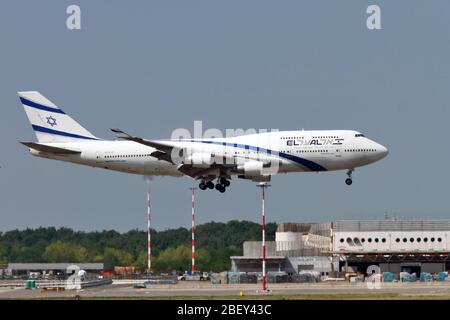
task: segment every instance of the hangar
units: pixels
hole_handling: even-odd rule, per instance
[[[398,220],[386,219],[384,220],[344,220],[321,223],[284,223],[278,225],[275,237],[275,241],[267,242],[267,263],[269,272],[281,271],[289,274],[298,273],[305,270],[313,270],[318,271],[323,275],[336,271],[365,273],[369,265],[378,265],[382,272],[406,272],[419,274],[423,272],[435,273],[450,270],[450,220]],[[233,272],[257,272],[261,270],[261,242],[253,241],[246,241],[243,246],[243,256],[237,256],[231,257]]]
[[[418,274],[422,272],[436,273],[450,269],[449,251],[450,247],[450,220],[380,220],[378,221],[338,221],[331,224],[332,236],[332,254],[339,257],[341,267],[344,271],[350,268],[362,272],[370,265],[378,265],[383,273],[387,271],[397,273],[404,271]]]

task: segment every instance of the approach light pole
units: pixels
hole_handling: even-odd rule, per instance
[[[191,268],[192,276],[196,270],[195,261],[195,193],[196,187],[191,187],[189,188],[192,192],[191,201],[191,215],[192,219],[191,224],[191,236],[192,256],[192,266]]]
[[[147,273],[151,272],[151,261],[152,257],[151,246],[151,183],[152,177],[148,176],[145,177],[147,184],[147,231],[148,235],[147,250]]]
[[[257,185],[257,187],[261,188],[262,192],[262,292],[268,292],[267,286],[266,275],[266,224],[265,207],[265,203],[266,189],[271,186],[266,182],[262,182]]]

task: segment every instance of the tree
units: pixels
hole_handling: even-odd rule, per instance
[[[158,272],[169,272],[173,270],[182,270],[182,271],[191,269],[191,250],[190,246],[185,245],[181,245],[174,248],[168,248],[160,253],[154,260],[154,270]]]
[[[106,269],[112,269],[116,266],[131,266],[133,263],[133,257],[131,254],[121,250],[109,247],[104,250],[103,257],[103,259],[104,265]]]
[[[103,262],[108,270],[116,266],[136,266],[143,270],[147,269],[147,236],[145,231],[135,229],[125,233],[120,233],[113,230],[107,230],[90,232],[74,231],[68,228],[41,228],[36,229],[14,230],[0,233],[0,263],[19,262]],[[246,221],[229,221],[228,223],[216,222],[206,223],[198,226],[196,231],[197,257],[196,263],[199,270],[214,271],[230,270],[230,255],[242,255],[242,247],[244,240],[261,240],[261,226],[257,223]],[[191,270],[191,263],[190,230],[186,228],[179,228],[170,230],[158,231],[152,230],[152,240],[153,270],[169,272],[175,269]],[[276,228],[276,223],[267,223],[267,240],[273,240]]]
[[[56,241],[47,246],[44,253],[43,258],[48,262],[56,263],[59,262],[75,262],[73,253],[69,245],[60,241]]]
[[[88,253],[86,248],[68,243],[65,243],[61,241],[56,241],[47,246],[43,255],[43,258],[48,262],[79,262],[79,263],[88,261]]]
[[[1,245],[0,248],[0,265],[3,264],[7,264],[7,259],[5,250]],[[0,235],[1,237],[1,233]]]

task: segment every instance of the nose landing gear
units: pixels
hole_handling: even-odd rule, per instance
[[[348,178],[345,181],[345,182],[348,186],[352,185],[352,174],[354,171],[354,169],[349,169],[347,173]]]

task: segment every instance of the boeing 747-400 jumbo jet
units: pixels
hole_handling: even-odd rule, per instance
[[[270,181],[272,175],[280,173],[347,170],[346,185],[352,185],[352,173],[356,167],[368,165],[384,158],[388,153],[387,148],[356,131],[350,130],[282,131],[245,135],[228,138],[150,140],[130,135],[118,129],[110,129],[120,135],[117,141],[103,140],[95,136],[70,117],[61,109],[38,92],[18,92],[19,97],[38,140],[37,142],[22,142],[35,156],[134,174],[157,176],[188,176],[199,181],[199,189],[215,189],[223,193],[229,185],[232,176],[259,182]]]

